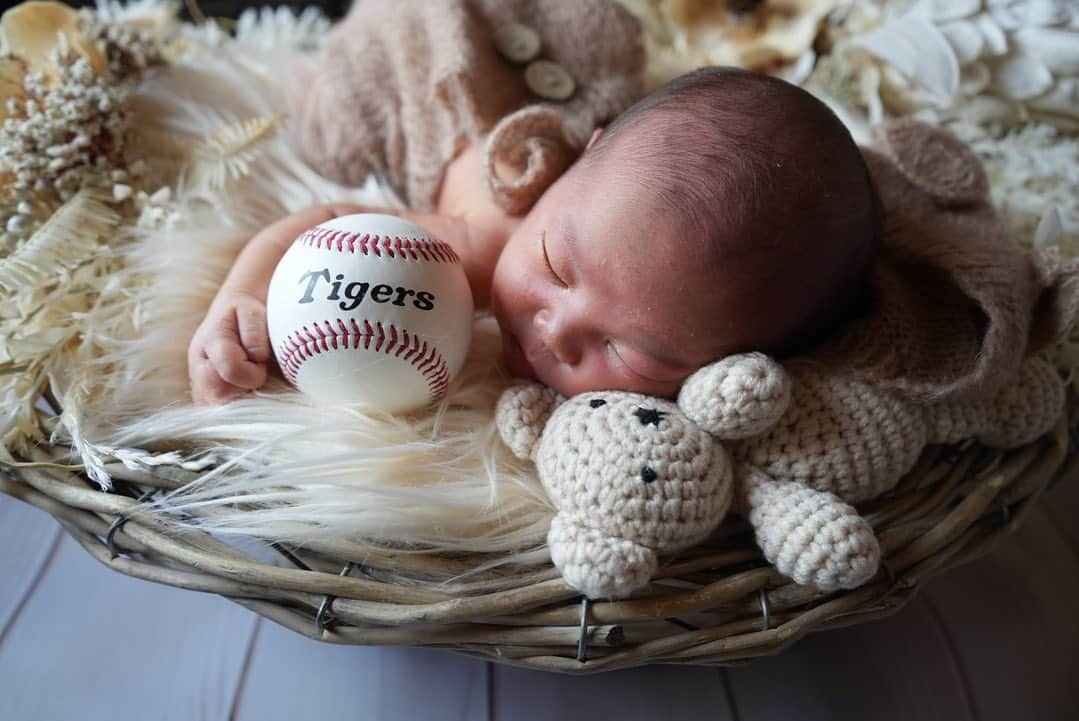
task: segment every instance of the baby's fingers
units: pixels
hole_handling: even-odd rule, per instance
[[[252,390],[260,387],[266,382],[267,370],[265,362],[260,364],[249,359],[247,353],[238,343],[226,338],[216,338],[206,346],[206,353],[213,367],[225,382],[243,389]]]
[[[236,308],[236,318],[240,340],[247,353],[248,359],[263,366],[269,361],[271,349],[268,334],[266,315],[264,308],[260,306],[245,306]]]
[[[224,403],[246,391],[224,381],[217,372],[208,358],[201,357],[190,367],[189,374],[191,382],[192,401],[198,405],[216,405]]]

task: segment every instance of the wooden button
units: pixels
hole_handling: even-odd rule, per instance
[[[512,23],[495,29],[494,38],[497,50],[505,58],[516,63],[526,63],[534,59],[539,55],[541,43],[538,33],[529,27],[520,24]]]
[[[528,87],[535,93],[544,98],[552,100],[565,100],[572,96],[575,91],[576,84],[573,78],[565,68],[554,62],[543,60],[538,60],[529,64],[525,70],[525,77]]]

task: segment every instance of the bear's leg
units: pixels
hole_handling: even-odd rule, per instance
[[[742,504],[744,512],[754,529],[757,541],[767,559],[783,574],[800,584],[828,591],[859,586],[876,574],[880,559],[880,549],[872,527],[855,509],[830,493],[814,490],[800,483],[789,481],[776,481],[758,469],[742,465]]]

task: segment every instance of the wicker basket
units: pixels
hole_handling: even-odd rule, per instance
[[[219,594],[310,638],[344,644],[421,646],[450,649],[470,656],[525,667],[569,673],[587,673],[650,664],[732,665],[779,651],[810,631],[841,627],[889,616],[906,604],[929,575],[978,557],[1019,526],[1043,491],[1057,479],[1079,480],[1078,412],[1074,389],[1070,388],[1065,412],[1051,433],[1026,447],[1004,452],[968,442],[954,446],[930,446],[892,493],[859,506],[876,530],[885,560],[877,576],[859,589],[827,594],[792,583],[764,562],[747,525],[735,517],[722,524],[708,541],[664,562],[649,586],[618,602],[590,602],[567,586],[552,566],[497,572],[503,590],[491,591],[495,571],[455,585],[437,583],[449,571],[465,571],[490,558],[420,554],[349,541],[308,544],[303,550],[270,544],[277,557],[268,563],[204,533],[182,530],[173,516],[145,513],[145,499],[195,478],[193,473],[161,466],[152,474],[114,464],[108,468],[118,482],[112,492],[101,492],[76,465],[66,465],[68,449],[43,444],[16,466],[0,470],[0,490],[49,512],[93,557],[121,573],[178,587]],[[38,416],[46,439],[57,419],[41,410]],[[503,588],[509,572],[512,588]]]

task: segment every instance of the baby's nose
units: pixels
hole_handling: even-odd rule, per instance
[[[557,314],[547,309],[541,309],[534,315],[534,325],[540,338],[560,362],[572,365],[577,363],[580,359],[578,344],[574,341],[572,330],[567,322],[564,314]]]

